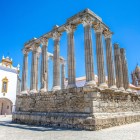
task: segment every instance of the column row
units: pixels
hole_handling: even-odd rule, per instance
[[[109,30],[105,30],[102,25],[103,24],[99,23],[93,24],[93,23],[92,19],[88,18],[83,18],[82,23],[84,27],[84,39],[85,57],[85,61],[86,81],[85,86],[93,86],[91,87],[97,86],[95,81],[94,72],[93,52],[92,45],[92,33],[91,29],[93,28],[95,32],[96,40],[97,67],[98,77],[98,86],[102,88],[106,88],[109,87],[112,89],[116,89],[117,87],[122,90],[127,89],[129,85],[127,63],[125,55],[125,50],[123,49],[119,49],[118,43],[114,45],[114,53],[115,67],[114,69],[114,64],[112,50],[112,44],[111,40],[112,34]],[[32,47],[32,58],[31,73],[30,92],[34,93],[38,92],[38,64],[39,54],[42,53],[42,57],[41,62],[41,92],[46,92],[48,89],[48,66],[47,62],[48,60],[47,56],[48,40],[47,38],[41,38],[40,43],[39,42],[35,42]],[[59,32],[58,31],[56,27],[52,33],[52,37],[54,41],[53,64],[53,86],[52,90],[59,90],[64,87],[65,81],[64,82],[65,74],[64,65],[62,65],[61,76],[61,81],[62,85],[60,88],[60,41],[61,33]],[[68,48],[67,56],[68,72],[68,84],[67,88],[71,88],[76,87],[75,63],[74,40],[74,32],[76,28],[76,25],[70,24],[69,24],[65,26],[65,31],[67,32]],[[22,91],[26,93],[27,87],[27,81],[28,59],[28,52],[24,51],[23,71],[22,76]],[[106,54],[106,59],[108,80],[108,84],[107,85],[106,79],[104,61],[104,51],[103,47],[102,38],[103,34],[105,38]],[[41,41],[42,47],[42,52],[41,51],[39,46]],[[115,81],[115,71],[116,73],[116,84]]]
[[[31,49],[32,54],[31,67],[30,85],[30,93],[36,93],[40,91],[43,92],[47,92],[48,90],[48,57],[51,57],[47,55],[48,47],[48,39],[44,38],[42,40],[41,38],[42,50],[40,47],[40,43],[34,43]],[[55,48],[54,50],[54,54],[52,55],[53,61],[53,86],[52,90],[56,90],[60,89],[60,71],[59,69],[61,64],[61,88],[64,89],[65,87],[65,60],[63,60],[62,59],[59,55],[59,44],[55,38],[54,44]],[[22,79],[22,85],[21,90],[24,95],[25,92],[25,95],[28,91],[27,82],[28,84],[28,54],[29,52],[25,49],[23,49],[23,55],[24,53],[23,62]],[[38,87],[39,75],[38,77],[39,69],[39,57],[41,53],[41,71],[40,78],[41,84],[41,88],[39,91]],[[60,63],[60,59],[61,59],[61,62]],[[59,83],[59,87],[58,85]]]
[[[129,82],[128,69],[126,57],[125,50],[124,48],[120,48],[119,46],[120,45],[115,43],[114,46],[114,55],[115,63],[116,79],[116,83],[117,87],[121,90],[124,90],[131,91],[129,88]]]

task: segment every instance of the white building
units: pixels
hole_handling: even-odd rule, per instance
[[[8,57],[4,58],[4,55],[0,64],[0,115],[10,114],[15,110],[16,94],[20,92],[20,87],[19,70],[19,64],[17,67],[13,67],[12,63],[12,59],[11,59]]]

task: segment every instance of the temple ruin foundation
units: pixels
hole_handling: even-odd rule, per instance
[[[117,90],[111,90],[109,89],[101,90],[98,88],[93,88],[81,87],[83,88],[78,88],[66,89],[58,91],[50,91],[49,94],[44,94],[18,95],[17,98],[17,104],[16,111],[13,115],[13,122],[25,124],[48,126],[77,129],[94,130],[99,130],[104,128],[131,123],[135,122],[140,121],[140,95],[132,93],[124,92]]]

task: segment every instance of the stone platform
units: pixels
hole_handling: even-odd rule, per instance
[[[63,89],[65,90],[55,91],[56,92],[51,91],[46,93],[41,93],[26,95],[17,95],[16,112],[13,114],[12,121],[18,123],[30,124],[37,125],[48,126],[78,129],[93,130],[97,130],[114,126],[135,122],[140,121],[140,96],[135,93],[130,93],[122,91],[117,90],[105,89],[94,88],[80,87],[82,88]]]

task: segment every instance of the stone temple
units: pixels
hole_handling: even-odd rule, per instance
[[[119,47],[119,44],[115,44],[112,48],[111,36],[112,38],[112,33],[109,28],[103,23],[102,19],[90,10],[88,9],[82,11],[68,19],[66,23],[61,26],[56,26],[49,32],[43,35],[39,38],[35,38],[25,43],[23,50],[24,56],[22,76],[22,86],[21,93],[17,96],[16,107],[16,111],[13,115],[12,122],[20,123],[48,126],[92,130],[97,130],[109,127],[140,121],[140,95],[134,91],[129,89],[128,70],[125,49]],[[82,87],[76,87],[75,64],[74,33],[78,24],[83,24],[84,32],[85,59],[86,81],[85,85]],[[67,58],[68,80],[67,87],[64,86],[65,72],[65,63],[60,63],[60,54],[59,45],[61,36],[63,32],[67,32],[68,40],[68,54]],[[53,64],[53,84],[52,91],[48,91],[48,54],[47,56],[48,41],[51,37],[54,41]],[[95,81],[93,53],[92,42],[92,30],[94,30],[96,39],[97,70],[98,72],[98,83]],[[31,51],[32,57],[30,81],[30,89],[29,93],[27,92],[28,74],[28,55]],[[38,90],[38,84],[39,78],[38,73],[39,69],[41,72],[41,88]],[[104,61],[104,53],[102,40],[103,36],[105,40],[106,58]],[[106,84],[105,68],[105,60],[106,63],[108,81]],[[41,56],[41,67],[39,67],[39,56]],[[61,71],[60,72],[60,64],[61,65]]]

